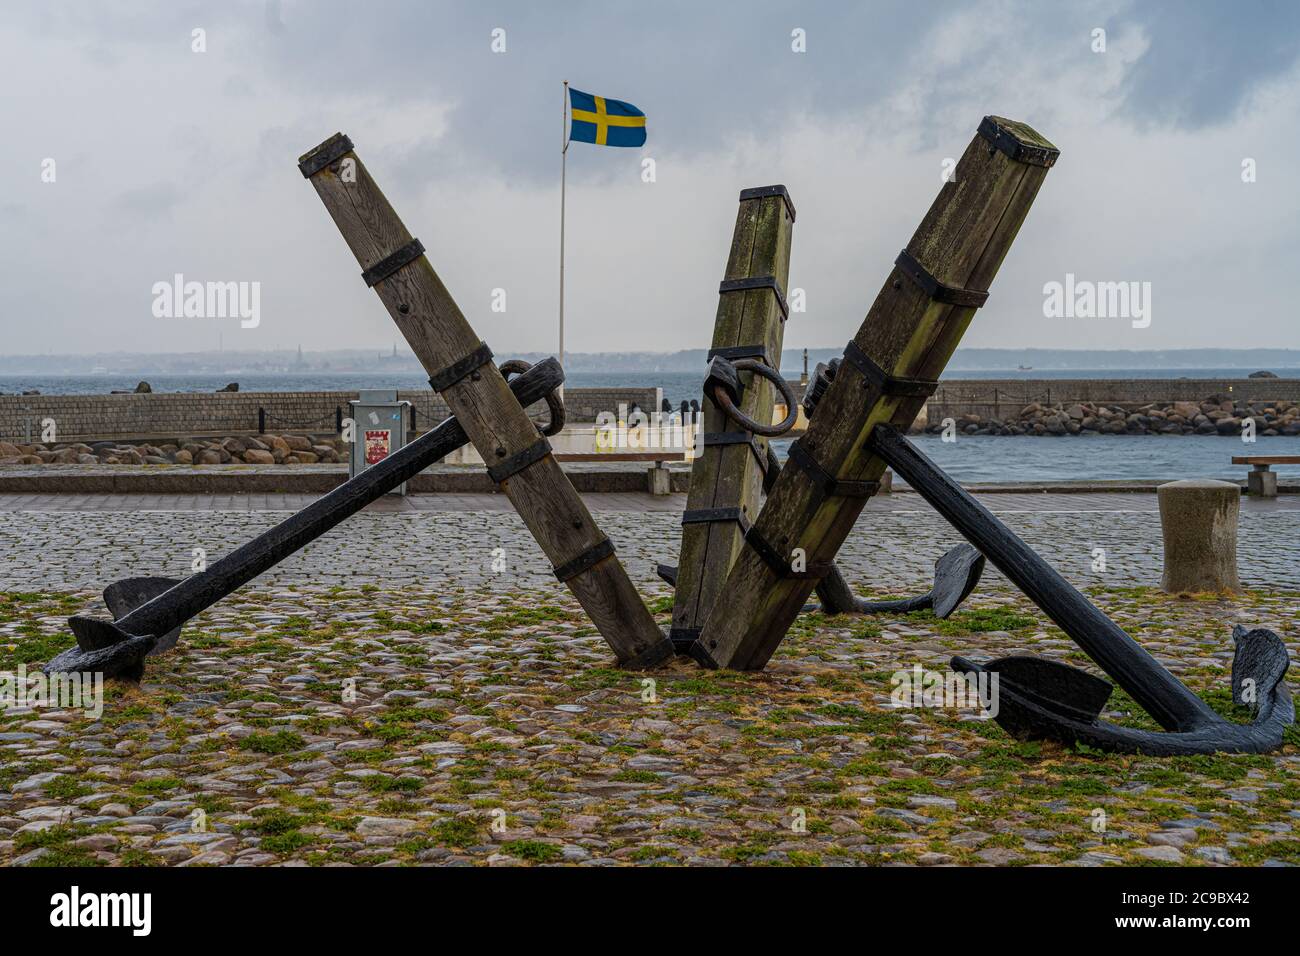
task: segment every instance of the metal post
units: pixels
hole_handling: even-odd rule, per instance
[[[565,220],[568,136],[568,111],[569,101],[568,84],[567,80],[563,82],[564,98],[562,113],[562,171],[561,194],[559,298],[559,320],[558,359],[563,366],[564,360],[564,276],[565,254]]]

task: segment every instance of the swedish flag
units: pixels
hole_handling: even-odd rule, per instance
[[[593,95],[570,88],[571,141],[591,143],[596,145],[618,147],[640,147],[646,142],[646,118],[644,113],[629,103]]]

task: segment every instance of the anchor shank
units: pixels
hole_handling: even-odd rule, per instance
[[[873,430],[869,445],[883,460],[1010,579],[1166,730],[1191,730],[1217,719],[1212,710],[1058,573],[1048,563],[894,428],[879,426]]]
[[[120,629],[132,635],[163,634],[193,617],[403,483],[468,442],[467,434],[454,416],[253,539],[115,622]],[[551,358],[539,363],[508,383],[524,408],[538,401],[562,383],[565,375],[557,360]]]

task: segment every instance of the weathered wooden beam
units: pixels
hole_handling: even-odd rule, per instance
[[[730,419],[706,394],[702,403],[702,450],[694,460],[683,525],[671,637],[678,650],[685,653],[699,636],[700,628],[743,544],[744,533],[758,513],[769,439],[754,434]],[[725,273],[722,279],[709,360],[717,354],[729,359],[754,358],[779,371],[784,327],[788,312],[785,291],[787,287],[794,208],[784,185],[742,190]],[[771,383],[751,372],[741,372],[743,391],[740,410],[758,423],[772,422],[775,391]]]
[[[672,656],[673,648],[638,595],[606,536],[602,533],[491,358],[491,353],[474,331],[413,238],[356,155],[348,137],[337,134],[300,158],[299,169],[311,182],[363,271],[366,284],[373,286],[401,332],[462,427],[564,583],[571,589],[624,667],[655,667]]]
[[[716,601],[691,652],[704,666],[756,669],[765,665],[848,534],[886,465],[865,446],[874,426],[889,423],[905,427],[914,419],[986,294],[1058,150],[1026,125],[995,117],[987,117],[897,262],[846,352],[842,367],[820,402],[805,435],[791,449],[791,467],[784,467],[723,587],[726,601]]]

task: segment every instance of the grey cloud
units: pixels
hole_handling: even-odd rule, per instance
[[[150,223],[169,218],[181,198],[181,192],[172,184],[156,184],[127,190],[117,195],[112,202],[114,214],[124,213],[137,224]]]
[[[1125,78],[1125,113],[1138,120],[1166,123],[1192,129],[1229,120],[1247,103],[1257,86],[1292,69],[1300,56],[1300,5],[1291,0],[1239,0],[1229,3],[1190,3],[1177,0],[1150,0],[1133,6],[1126,16],[1145,28],[1151,47]]]

